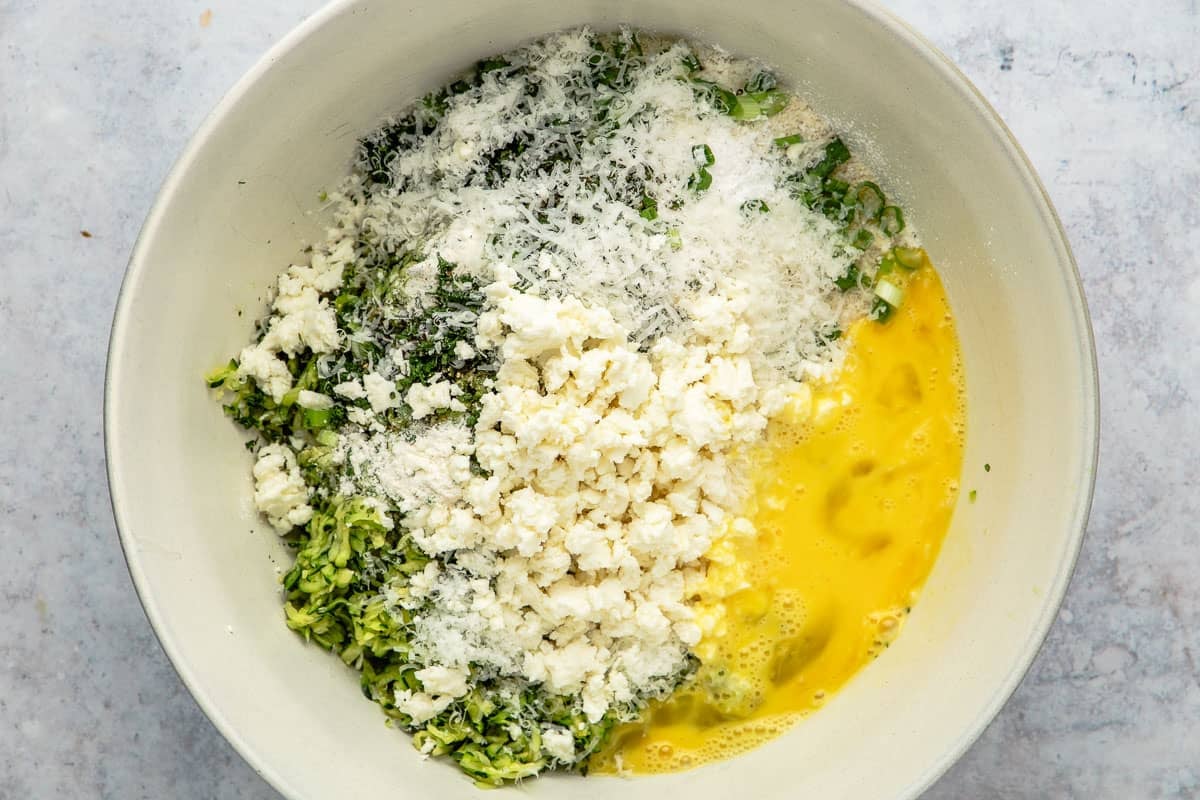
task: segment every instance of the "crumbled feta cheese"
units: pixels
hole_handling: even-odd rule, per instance
[[[762,427],[738,422],[761,394],[747,356],[728,350],[745,315],[745,305],[721,297],[704,305],[705,334],[678,341],[663,339],[649,353],[641,352],[610,313],[573,298],[542,298],[515,290],[508,275],[486,289],[495,304],[481,315],[479,328],[506,357],[482,403],[472,449],[439,453],[427,474],[457,474],[455,485],[402,502],[417,545],[432,555],[455,550],[456,561],[413,580],[414,591],[402,605],[417,613],[413,655],[433,668],[465,670],[475,664],[544,684],[550,692],[579,695],[588,718],[598,720],[613,703],[629,701],[634,691],[679,672],[702,631],[688,605],[681,569],[693,567],[732,518],[740,534],[745,521],[736,514],[746,489],[738,447],[758,439]],[[405,399],[419,420],[453,400],[450,383],[412,386]],[[405,463],[428,436],[418,436],[416,442],[388,450],[395,465]],[[428,482],[407,469],[396,486]],[[468,469],[473,454],[482,476]]]
[[[432,666],[415,671],[415,676],[420,680],[426,692],[436,695],[444,695],[452,697],[459,697],[465,695],[469,690],[468,682],[469,672],[464,669],[439,666]]]
[[[461,340],[455,343],[453,351],[455,358],[464,361],[473,358],[476,354],[475,349],[465,341]]]
[[[355,400],[367,397],[367,394],[361,382],[356,380],[350,380],[338,384],[333,387],[333,391],[340,396],[350,400]]]
[[[572,763],[575,759],[575,745],[574,738],[568,729],[558,726],[547,726],[541,731],[542,746],[543,752],[549,757],[565,763]]]
[[[414,725],[418,725],[431,719],[449,707],[455,698],[448,695],[432,696],[423,692],[413,692],[409,690],[400,690],[395,693],[395,705],[397,710],[410,716]]]
[[[412,410],[413,419],[420,420],[432,414],[441,409],[450,409],[458,411],[466,410],[464,405],[454,399],[453,394],[455,387],[449,381],[440,381],[429,385],[415,384],[410,387],[405,397],[405,401]]]
[[[254,502],[257,508],[268,517],[269,522],[280,534],[289,532],[293,527],[307,523],[312,518],[313,510],[308,504],[308,488],[303,479],[293,451],[284,444],[271,444],[260,449],[253,471],[255,482]]]
[[[300,407],[315,410],[322,410],[332,408],[334,404],[332,398],[324,394],[307,390],[301,390],[298,394],[296,402]]]
[[[395,384],[375,372],[371,372],[364,375],[362,381],[365,395],[373,411],[378,414],[386,411],[399,405],[399,399]]]
[[[277,404],[292,387],[292,377],[285,362],[275,354],[260,344],[245,347],[239,355],[238,376],[252,378],[263,392],[271,396]]]

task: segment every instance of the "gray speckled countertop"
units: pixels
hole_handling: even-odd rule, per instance
[[[118,545],[107,500],[101,430],[101,390],[110,317],[128,253],[161,180],[204,114],[264,49],[319,5],[319,0],[236,2],[229,0],[0,0],[0,277],[0,410],[0,549],[5,555],[0,622],[0,798],[276,798],[203,717],[161,653],[135,597]],[[890,0],[889,4],[957,62],[1006,119],[1044,179],[1070,234],[1091,301],[1103,382],[1101,467],[1090,531],[1063,611],[1024,684],[983,737],[929,794],[929,798],[1200,798],[1200,517],[1197,401],[1200,397],[1200,64],[1200,15],[1194,0],[1119,5],[1035,0]]]

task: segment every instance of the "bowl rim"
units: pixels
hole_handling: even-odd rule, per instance
[[[950,58],[904,20],[875,0],[841,0],[846,6],[895,35],[943,77],[984,122],[1003,149],[1026,188],[1034,190],[1039,213],[1056,240],[1060,268],[1065,262],[1071,311],[1077,331],[1082,337],[1084,419],[1080,420],[1084,442],[1090,442],[1091,453],[1084,452],[1081,468],[1085,489],[1079,492],[1073,509],[1069,545],[1044,596],[1041,612],[1009,674],[994,688],[989,702],[981,707],[971,725],[897,797],[912,800],[932,786],[972,746],[1010,698],[1031,667],[1058,615],[1082,547],[1094,496],[1099,454],[1099,375],[1094,334],[1081,276],[1065,229],[1047,191],[1030,160],[1007,125],[975,85]],[[113,377],[121,365],[121,351],[128,333],[134,287],[147,267],[145,253],[186,173],[205,142],[244,95],[280,58],[317,33],[326,23],[352,7],[356,0],[330,0],[278,40],[241,76],[210,111],[168,171],[136,239],[118,292],[107,350],[103,394],[103,436],[110,505],[125,560],[134,588],[155,636],[181,681],[206,717],[246,763],[273,788],[289,799],[302,797],[298,787],[250,746],[207,695],[199,678],[181,654],[174,633],[166,626],[148,584],[134,541],[125,520],[125,499],[128,495],[118,465],[115,411],[121,390]]]

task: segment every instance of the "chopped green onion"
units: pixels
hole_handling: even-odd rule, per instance
[[[770,210],[768,205],[762,199],[752,199],[741,204],[740,209],[744,214],[748,214],[756,212],[761,213],[768,213]]]
[[[894,247],[886,252],[880,260],[880,267],[876,274],[881,277],[895,271],[896,267],[900,266],[909,271],[918,270],[925,264],[926,255],[922,248],[916,247]]]
[[[876,278],[881,278],[893,273],[897,268],[898,264],[893,250],[889,250],[882,255],[878,264],[876,274]]]
[[[679,229],[673,228],[667,231],[666,236],[670,247],[674,250],[680,250],[682,247],[682,241]]]
[[[840,197],[844,198],[850,187],[847,182],[834,178],[828,178],[824,181],[823,188],[826,194],[832,197]]]
[[[881,298],[875,296],[869,314],[870,318],[881,323],[886,322],[890,317],[894,308]]]
[[[898,207],[893,205],[884,207],[881,212],[880,227],[884,234],[890,237],[897,235],[905,229],[905,222],[902,210]]]
[[[846,222],[849,215],[852,211],[852,207],[845,205],[841,198],[838,197],[836,193],[827,193],[821,205],[821,211],[831,221],[840,223]]]
[[[857,231],[851,243],[855,247],[861,250],[865,250],[870,247],[875,237],[872,232],[864,228]]]
[[[631,32],[630,37],[633,51],[635,52],[638,57],[644,56],[644,52],[639,40],[636,32]]]
[[[761,92],[773,89],[777,86],[777,79],[774,74],[766,71],[760,71],[751,77],[745,85],[744,89],[746,93]]]
[[[737,97],[735,107],[728,113],[735,119],[741,121],[751,121],[772,116],[785,108],[789,100],[788,95],[778,90],[772,89],[764,91],[747,93]]]
[[[755,91],[745,91],[741,96],[710,80],[692,77],[691,81],[698,96],[706,96],[718,111],[740,121],[751,121],[774,115],[786,107],[789,100],[788,94],[774,88],[767,88]],[[696,71],[689,68],[689,76]],[[685,57],[685,67],[689,63]]]
[[[822,158],[808,173],[822,179],[826,178],[839,166],[849,160],[851,154],[841,138],[834,138],[825,148]]]
[[[878,223],[883,210],[886,204],[886,197],[878,185],[870,181],[864,181],[858,185],[855,191],[857,212],[863,220]]]
[[[839,290],[845,292],[860,285],[860,272],[856,265],[851,264],[848,268],[845,274],[838,278],[834,281]]]
[[[874,289],[874,294],[894,308],[899,306],[903,302],[904,292],[898,285],[884,278],[883,280],[877,280]]]
[[[911,271],[918,269],[924,264],[926,257],[925,251],[920,248],[894,247],[891,252],[899,265]]]
[[[773,116],[781,111],[786,107],[790,100],[789,94],[773,89],[759,94],[755,97],[760,107],[760,111],[762,115],[768,117]]]
[[[762,116],[758,102],[751,95],[744,95],[739,97],[737,103],[730,113],[730,116],[740,121],[749,121],[757,119]]]
[[[732,92],[721,87],[714,87],[713,92],[714,102],[718,109],[725,114],[732,114],[739,104],[736,95]]]
[[[731,116],[738,105],[738,97],[732,92],[711,81],[700,79],[693,79],[692,83],[700,88],[700,93],[707,96],[717,110],[721,113]]]
[[[706,168],[701,167],[697,172],[689,181],[689,187],[698,192],[706,191],[712,185],[712,177]]]
[[[791,145],[803,143],[804,139],[802,135],[798,133],[781,137],[775,138],[774,141],[775,146],[782,148],[790,147]]]
[[[715,165],[715,157],[710,147],[706,144],[701,144],[692,146],[692,155],[693,159],[697,165],[702,167]]]

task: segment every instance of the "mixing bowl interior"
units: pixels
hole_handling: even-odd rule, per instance
[[[180,674],[218,727],[265,777],[290,797],[461,797],[477,792],[450,766],[420,759],[403,734],[386,728],[377,708],[362,699],[354,674],[328,654],[301,642],[283,626],[277,578],[290,554],[252,510],[246,435],[233,427],[210,397],[200,377],[247,341],[273,278],[321,233],[318,191],[334,187],[349,165],[359,134],[477,59],[546,32],[585,23],[608,29],[620,23],[714,41],[739,54],[762,58],[839,125],[903,203],[943,276],[959,326],[968,388],[968,435],[962,502],[927,588],[899,641],[811,718],[780,739],[737,759],[688,773],[624,782],[618,790],[631,800],[677,794],[697,799],[735,797],[912,798],[968,745],[1012,691],[1049,626],[1073,564],[1089,504],[1096,441],[1095,371],[1085,310],[1067,244],[1033,172],[992,113],[957,72],[903,26],[872,7],[836,0],[717,2],[610,3],[593,0],[410,3],[337,2],[293,33],[235,88],[205,125],[167,181],[134,253],[113,330],[106,402],[106,432],[113,503],[132,573],[150,618]],[[519,788],[531,796],[608,797],[615,779],[552,777]]]

